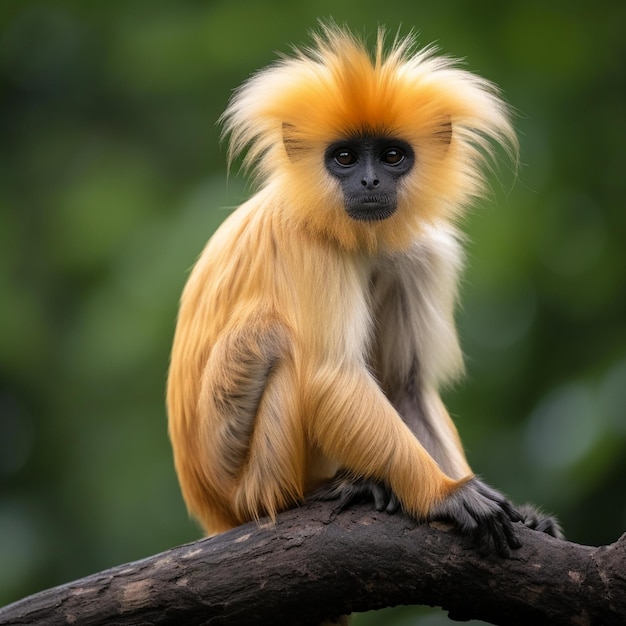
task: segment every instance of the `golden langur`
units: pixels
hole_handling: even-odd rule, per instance
[[[205,247],[183,291],[172,353],[167,396],[170,433],[178,476],[187,507],[210,535],[264,516],[272,517],[315,492],[343,503],[370,496],[379,510],[401,508],[417,520],[446,519],[503,555],[519,546],[514,523],[520,521],[555,535],[559,529],[553,519],[518,511],[505,497],[472,474],[454,426],[440,398],[439,387],[462,373],[462,357],[453,320],[463,254],[455,224],[470,202],[483,192],[482,162],[498,143],[514,154],[517,143],[506,108],[493,85],[427,50],[415,51],[411,37],[396,40],[387,47],[381,30],[373,54],[356,38],[337,26],[324,26],[311,49],[300,50],[256,74],[236,92],[222,119],[230,139],[230,160],[245,152],[244,164],[255,172],[260,190],[227,218]]]

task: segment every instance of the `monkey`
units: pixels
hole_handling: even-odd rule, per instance
[[[229,143],[228,165],[240,157],[259,189],[231,213],[211,237],[192,270],[181,297],[167,384],[167,411],[175,465],[186,506],[210,536],[247,522],[268,517],[313,497],[338,499],[340,508],[364,497],[391,514],[401,509],[418,521],[447,520],[482,547],[505,557],[520,546],[517,521],[559,537],[558,522],[531,509],[518,510],[504,495],[484,482],[470,469],[456,428],[441,399],[440,389],[463,374],[463,359],[454,319],[464,258],[459,219],[485,191],[485,165],[500,147],[514,159],[518,149],[511,113],[494,84],[466,70],[431,47],[417,49],[414,34],[392,39],[380,28],[373,51],[347,28],[325,23],[313,37],[313,46],[298,48],[249,78],[233,95],[221,121]]]

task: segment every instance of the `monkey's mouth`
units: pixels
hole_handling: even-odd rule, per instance
[[[352,218],[359,221],[380,221],[389,218],[395,213],[397,205],[395,200],[385,195],[368,195],[366,196],[353,196],[348,198],[345,209],[348,215]]]

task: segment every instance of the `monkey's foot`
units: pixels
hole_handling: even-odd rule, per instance
[[[516,508],[521,517],[521,522],[527,527],[537,531],[542,532],[559,539],[564,539],[565,536],[559,523],[556,517],[545,514],[539,509],[533,505],[527,503]]]
[[[384,484],[369,479],[354,479],[340,473],[332,482],[320,487],[310,494],[308,500],[319,501],[338,501],[335,511],[340,511],[344,510],[353,504],[373,501],[377,511],[385,511],[390,514],[396,513],[400,507],[400,502],[394,493]]]

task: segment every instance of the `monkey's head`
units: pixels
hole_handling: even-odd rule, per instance
[[[286,219],[349,249],[371,251],[408,247],[424,225],[454,219],[483,189],[482,167],[494,144],[501,144],[513,154],[517,144],[506,107],[493,84],[455,66],[453,60],[435,55],[432,47],[416,52],[413,37],[397,38],[386,48],[384,31],[379,31],[374,53],[370,53],[364,43],[337,26],[327,24],[315,38],[313,47],[296,51],[253,76],[235,94],[222,119],[226,133],[231,135],[229,160],[247,150],[243,165],[252,168],[264,186],[273,186]]]

